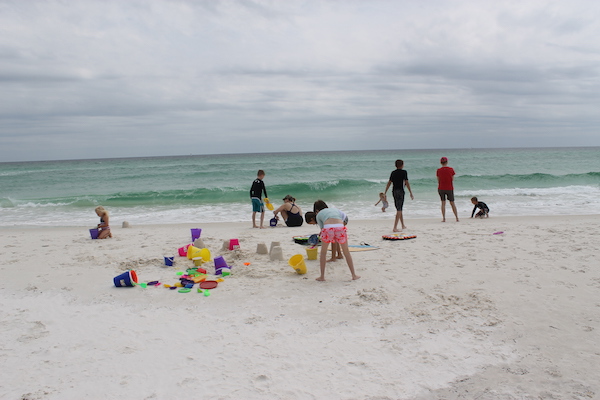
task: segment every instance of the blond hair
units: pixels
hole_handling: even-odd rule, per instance
[[[95,209],[96,213],[101,213],[103,215],[108,215],[108,211],[102,206],[97,206]]]

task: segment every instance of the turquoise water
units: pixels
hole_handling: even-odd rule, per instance
[[[310,209],[315,199],[322,199],[344,210],[354,219],[391,218],[390,212],[383,214],[374,204],[383,190],[397,158],[403,159],[415,197],[405,203],[405,218],[439,217],[439,203],[435,174],[441,156],[448,157],[457,174],[455,178],[456,203],[462,217],[469,217],[472,207],[469,199],[475,195],[490,206],[491,216],[510,215],[560,215],[597,213],[600,208],[600,147],[585,148],[418,150],[402,150],[214,155],[9,163],[0,163],[0,226],[87,226],[96,223],[95,206],[102,205],[109,209],[114,224],[125,220],[133,224],[236,221],[249,221],[251,211],[249,189],[258,169],[266,170],[265,182],[270,199],[278,204],[287,193],[293,195],[304,210]]]

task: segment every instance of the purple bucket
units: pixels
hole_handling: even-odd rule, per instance
[[[221,269],[224,268],[229,268],[229,267],[223,256],[219,256],[214,258],[215,273],[216,275],[220,275],[221,273]]]
[[[197,239],[200,238],[202,229],[194,228],[192,228],[191,231],[192,242],[193,242]]]
[[[97,239],[99,234],[99,230],[95,228],[89,230],[91,237],[91,239]]]

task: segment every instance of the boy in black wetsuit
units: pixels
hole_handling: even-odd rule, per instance
[[[259,228],[256,224],[256,213],[259,212],[261,213],[260,222],[260,228],[263,229],[264,215],[264,204],[262,201],[262,195],[263,191],[266,199],[268,197],[263,180],[265,173],[262,169],[258,170],[257,177],[253,182],[250,191],[250,196],[252,201],[252,205],[253,211],[252,216],[253,228]]]
[[[477,218],[482,218],[486,217],[487,219],[489,213],[489,209],[487,205],[483,202],[478,201],[477,197],[472,197],[471,201],[474,206],[471,217],[472,219],[477,209],[481,210],[474,216]]]

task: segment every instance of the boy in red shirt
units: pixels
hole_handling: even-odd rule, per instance
[[[440,160],[442,167],[438,169],[436,174],[438,182],[438,192],[440,196],[441,202],[441,210],[443,219],[442,222],[446,222],[445,215],[445,211],[446,199],[449,201],[457,222],[459,221],[456,207],[454,202],[453,185],[453,179],[455,172],[452,168],[447,166],[449,160],[445,157],[442,157]]]

